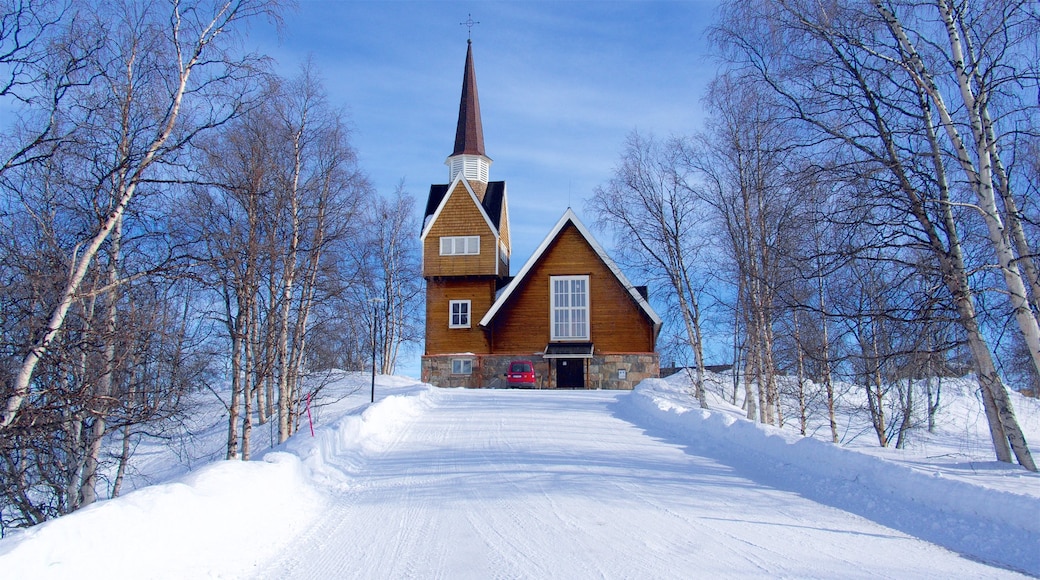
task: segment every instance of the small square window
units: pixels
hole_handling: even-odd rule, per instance
[[[470,312],[471,300],[450,300],[449,323],[449,328],[470,328]]]
[[[472,359],[452,359],[452,374],[468,375],[472,374]]]

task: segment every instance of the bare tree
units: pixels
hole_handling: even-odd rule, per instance
[[[618,254],[621,261],[648,276],[665,280],[678,305],[678,310],[686,332],[687,343],[694,355],[696,370],[694,379],[695,395],[702,409],[708,407],[704,389],[704,359],[699,292],[701,278],[696,269],[706,232],[697,219],[704,205],[689,183],[689,169],[683,162],[684,145],[677,140],[661,143],[633,132],[628,138],[615,174],[606,184],[595,189],[589,206],[597,215],[597,222],[613,231],[618,243]]]
[[[129,441],[142,424],[161,420],[177,411],[180,398],[207,365],[206,357],[188,348],[191,330],[184,312],[190,302],[176,280],[181,263],[164,230],[166,205],[179,191],[174,183],[183,179],[182,155],[204,134],[237,114],[251,101],[250,78],[260,59],[235,54],[230,34],[240,20],[272,11],[274,4],[181,2],[163,5],[19,2],[0,20],[0,41],[10,79],[2,96],[19,99],[18,117],[3,135],[1,268],[3,272],[2,361],[0,463],[4,525],[31,525],[93,503],[104,491],[102,442],[119,431],[125,441],[112,494],[118,492],[133,445]],[[31,29],[36,38],[18,37]]]
[[[289,81],[271,78],[262,104],[230,124],[206,143],[200,162],[201,179],[185,222],[191,224],[187,242],[200,248],[210,288],[220,296],[230,352],[230,395],[227,458],[249,458],[253,421],[264,423],[277,414],[279,443],[295,433],[303,397],[302,386],[315,306],[331,299],[337,308],[346,308],[344,291],[336,282],[349,247],[348,236],[362,229],[354,220],[359,201],[369,193],[368,182],[358,169],[341,113],[328,106],[320,79],[310,63],[304,65],[299,76]]]
[[[374,198],[366,225],[366,230],[377,257],[373,272],[381,279],[377,284],[382,287],[383,311],[380,356],[382,374],[393,374],[402,346],[421,343],[424,320],[421,312],[423,305],[420,246],[415,243],[414,232],[418,230],[414,198],[406,192],[402,181],[397,187],[392,197],[388,199],[380,197]]]
[[[1018,87],[1024,85],[1036,88],[1040,79],[1029,73],[1028,60],[1037,56],[1019,48],[1035,48],[1036,34],[1028,2],[1010,0],[978,2],[934,1],[934,9],[944,28],[942,32],[931,30],[931,23],[918,13],[915,5],[873,0],[872,5],[882,17],[897,46],[870,46],[873,57],[894,61],[927,98],[968,185],[974,193],[1007,288],[1007,295],[1035,368],[1040,372],[1040,282],[1033,252],[1026,239],[1017,202],[1002,159],[1001,144],[1010,138],[1000,133],[1001,125],[1016,115],[1015,107],[1035,107],[1018,94]]]
[[[68,266],[62,289],[54,299],[45,325],[26,347],[25,354],[9,388],[0,421],[0,430],[11,427],[29,394],[33,372],[62,327],[101,248],[129,208],[141,185],[149,179],[152,168],[180,152],[200,133],[236,115],[242,105],[234,88],[252,62],[231,56],[224,47],[224,36],[238,21],[270,10],[270,4],[240,1],[214,4],[173,3],[165,13],[159,6],[132,3],[89,7],[94,33],[104,40],[104,48],[92,56],[76,101],[90,105],[61,111],[60,125],[75,126],[77,136],[108,116],[117,123],[109,134],[115,138],[96,145],[111,154],[106,167],[97,174],[98,206],[105,208],[102,219],[75,243],[67,258]],[[187,106],[193,110],[186,123],[181,114]]]
[[[1012,450],[1020,464],[1031,470],[1036,469],[979,323],[960,230],[971,216],[960,210],[966,205],[955,197],[960,191],[950,173],[951,162],[967,171],[960,152],[950,156],[944,143],[951,143],[950,123],[936,103],[934,89],[925,82],[901,82],[907,72],[920,64],[893,24],[891,4],[848,1],[822,5],[810,2],[763,2],[751,6],[733,3],[725,5],[722,22],[713,35],[745,79],[769,86],[777,104],[789,119],[798,121],[815,139],[806,143],[833,156],[840,151],[841,163],[835,168],[851,181],[873,180],[896,216],[903,215],[897,236],[932,253],[966,336],[982,390],[997,459],[1010,462]],[[980,11],[973,3],[964,3],[960,9],[993,15],[1009,9],[1008,19],[992,18],[960,23],[974,34],[1002,43],[996,54],[1009,59],[1020,53],[1013,43],[1024,39],[1005,24],[1019,25],[1024,4],[1003,3],[994,11]],[[1008,275],[1007,260],[997,256],[1011,292],[1026,296]],[[907,17],[917,18],[925,8],[906,11]],[[943,62],[955,62],[948,52],[935,57]],[[992,159],[992,145],[985,145],[982,157]],[[992,215],[987,215],[987,230],[993,226]],[[983,23],[997,28],[985,30],[977,27]],[[938,47],[933,38],[928,47]]]
[[[724,75],[716,79],[709,88],[707,102],[712,115],[707,128],[686,152],[684,163],[697,174],[699,195],[717,217],[720,238],[726,241],[725,247],[738,288],[738,307],[745,333],[745,384],[757,386],[757,405],[749,392],[745,399],[749,418],[759,418],[763,423],[783,423],[777,379],[774,326],[780,317],[778,293],[786,282],[783,260],[788,253],[789,233],[794,232],[802,201],[793,186],[794,162],[789,129],[777,121],[774,114],[756,91]]]

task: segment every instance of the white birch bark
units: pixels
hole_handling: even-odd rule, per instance
[[[0,431],[10,427],[28,396],[34,371],[63,326],[67,315],[99,250],[126,211],[147,171],[162,154],[162,150],[177,126],[191,75],[207,53],[207,48],[235,17],[240,5],[228,2],[219,7],[213,19],[199,31],[197,38],[186,48],[180,44],[180,37],[185,31],[182,27],[180,5],[175,2],[171,16],[171,35],[175,41],[177,54],[172,91],[157,133],[143,150],[139,161],[133,162],[125,180],[114,194],[111,208],[92,235],[77,245],[70,259],[70,271],[42,333],[29,345],[11,385],[11,392],[0,415]],[[130,69],[134,68],[138,55],[135,46],[124,57],[124,65]],[[126,98],[134,98],[133,92],[129,91]]]
[[[991,142],[992,131],[986,94],[976,95],[972,82],[980,80],[967,70],[966,57],[974,59],[974,55],[966,55],[959,30],[954,7],[946,0],[935,0],[936,7],[945,26],[950,50],[949,61],[952,65],[960,95],[971,131],[973,146],[970,150],[958,129],[940,88],[897,17],[878,0],[874,0],[874,5],[909,58],[904,67],[913,80],[928,94],[941,120],[941,125],[952,144],[955,157],[966,175],[978,201],[978,208],[985,222],[991,243],[1007,288],[1007,295],[1017,322],[1025,340],[1035,370],[1040,374],[1040,325],[1030,307],[1026,288],[1016,255],[996,201],[994,182],[994,159],[996,144]]]
[[[300,179],[303,163],[303,136],[307,121],[305,109],[300,125],[292,132],[293,166],[289,182],[289,190],[286,194],[289,202],[289,218],[291,231],[282,274],[282,286],[280,299],[281,311],[279,315],[278,354],[279,368],[278,377],[279,443],[284,442],[293,432],[294,423],[290,418],[291,407],[294,400],[294,381],[290,381],[289,338],[289,323],[297,266],[297,255],[300,238]]]
[[[116,364],[116,337],[118,312],[120,265],[121,253],[122,220],[118,219],[112,234],[110,244],[110,255],[108,269],[108,283],[110,290],[106,293],[107,297],[105,321],[104,372],[99,379],[93,407],[90,411],[94,417],[80,486],[78,507],[84,507],[96,501],[97,472],[103,439],[106,433],[107,418],[114,390],[113,382]]]

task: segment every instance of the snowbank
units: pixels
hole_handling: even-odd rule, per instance
[[[397,393],[381,399],[375,404],[363,408],[360,413],[352,413],[344,415],[327,426],[317,428],[314,437],[295,437],[286,442],[283,448],[301,459],[312,480],[328,485],[349,486],[350,475],[356,471],[366,453],[377,452],[392,444],[400,435],[411,419],[417,416],[432,405],[437,392],[433,386],[412,384],[410,388],[398,389]]]
[[[258,462],[217,461],[171,482],[146,487],[14,534],[0,541],[0,578],[168,578],[249,577],[281,547],[306,530],[323,509],[328,498],[315,483],[341,484],[350,480],[350,460],[392,444],[411,419],[427,408],[434,394],[431,387],[412,383],[408,386],[393,384],[395,394],[350,410],[327,425],[317,425],[313,439],[306,425],[283,445],[266,453]]]
[[[218,462],[205,467],[175,482],[147,487],[20,532],[0,542],[1,575],[7,578],[93,578],[116,577],[163,578],[198,578],[240,574],[262,562],[270,552],[285,543],[320,511],[321,498],[306,482],[307,477],[299,459],[287,453],[270,453],[260,462]]]
[[[691,447],[696,453],[713,456],[749,476],[779,488],[793,490],[811,499],[852,512],[983,561],[1000,563],[1034,575],[1040,575],[1040,499],[1035,495],[1040,488],[1040,477],[1016,467],[1001,465],[1020,479],[1024,493],[1013,493],[985,485],[985,475],[973,482],[945,477],[941,470],[914,468],[735,416],[736,410],[717,400],[718,410],[694,409],[695,401],[688,395],[685,386],[651,378],[640,384],[626,402],[629,418],[649,431],[662,430],[671,438]]]

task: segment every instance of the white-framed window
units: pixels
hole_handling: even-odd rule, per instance
[[[449,328],[469,328],[470,324],[471,300],[451,300],[449,303]]]
[[[473,362],[472,359],[465,358],[461,359],[452,359],[452,374],[468,375],[472,374],[472,366]]]
[[[551,340],[589,340],[589,275],[581,276],[550,276],[550,290]]]
[[[480,236],[450,236],[450,237],[440,237],[440,255],[478,255],[480,252]]]

